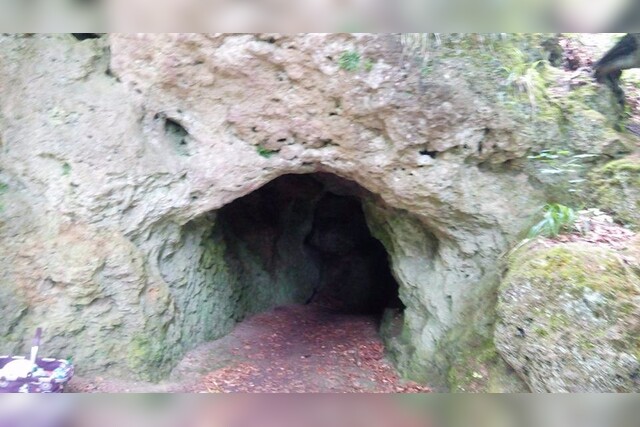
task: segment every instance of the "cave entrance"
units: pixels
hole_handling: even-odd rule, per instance
[[[316,173],[303,175],[284,175],[215,211],[199,217],[183,226],[181,238],[165,250],[163,276],[172,285],[178,306],[184,314],[184,336],[195,343],[216,340],[191,351],[172,371],[172,378],[187,378],[206,371],[207,390],[281,392],[292,391],[338,392],[342,391],[397,392],[401,386],[397,372],[384,358],[385,343],[392,344],[404,325],[404,307],[399,297],[399,287],[392,274],[385,247],[370,232],[366,213],[379,202],[376,196],[354,183],[331,174]]]
[[[398,296],[398,285],[391,273],[388,256],[383,245],[370,234],[361,200],[373,195],[355,183],[330,174],[315,173],[304,175],[284,175],[270,182],[259,189],[225,206],[218,211],[218,223],[224,236],[228,261],[237,273],[241,287],[239,300],[240,310],[248,315],[268,310],[279,305],[296,304],[318,306],[344,314],[363,314],[379,316],[388,308],[399,310],[404,308]]]

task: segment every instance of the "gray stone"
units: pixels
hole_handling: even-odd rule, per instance
[[[292,294],[275,298],[263,285],[273,282],[263,270],[239,271],[238,261],[257,266],[243,248],[230,245],[216,211],[282,175],[320,172],[349,180],[373,196],[361,198],[370,230],[386,247],[406,310],[400,334],[388,340],[404,374],[444,385],[451,357],[467,345],[465,340],[447,339],[472,323],[474,332],[489,338],[492,333],[492,296],[499,279],[498,259],[518,238],[546,197],[535,168],[526,168],[527,154],[561,142],[561,121],[533,120],[529,101],[514,97],[497,76],[499,52],[473,48],[461,57],[458,47],[444,48],[428,69],[410,64],[398,35],[315,34],[278,36],[273,44],[259,34],[111,34],[102,38],[79,41],[68,35],[0,36],[0,202],[1,316],[0,353],[24,349],[35,326],[45,327],[44,350],[59,357],[73,356],[80,373],[109,372],[115,375],[157,379],[163,376],[187,349],[228,332],[235,322],[248,313],[292,299]],[[346,51],[357,51],[374,65],[351,72],[340,68],[337,60]],[[289,269],[292,275],[311,277],[315,273],[310,266]],[[603,114],[591,114],[591,125],[607,127]],[[594,142],[589,151],[602,154],[605,149]],[[571,111],[591,111],[590,107],[577,104]],[[248,295],[247,275],[256,280]],[[283,275],[277,280],[290,284],[293,278]],[[505,40],[504,53],[513,46]]]
[[[587,243],[556,244],[550,248],[531,246],[522,248],[512,256],[508,273],[500,288],[495,340],[498,351],[532,389],[537,392],[640,392],[640,321],[640,277],[623,262],[622,253]],[[638,265],[640,258],[625,256],[626,261]]]

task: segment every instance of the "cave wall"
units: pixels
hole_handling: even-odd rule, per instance
[[[319,266],[310,250],[305,246],[305,238],[311,232],[313,217],[317,201],[321,196],[323,190],[320,184],[307,177],[292,180],[287,177],[281,177],[248,195],[235,201],[219,210],[220,227],[224,234],[229,249],[227,259],[230,264],[234,265],[239,275],[239,280],[243,285],[246,298],[242,303],[241,312],[247,314],[257,313],[281,304],[294,303],[304,303],[318,284],[320,272]]]
[[[282,175],[323,172],[351,180],[376,197],[363,206],[371,231],[386,247],[406,310],[401,338],[390,344],[404,373],[433,383],[445,384],[447,366],[467,340],[451,340],[463,328],[490,335],[492,294],[497,283],[497,259],[530,223],[533,213],[546,201],[545,184],[526,156],[565,140],[577,151],[586,149],[600,157],[620,141],[603,112],[575,101],[571,106],[574,121],[553,120],[540,102],[534,112],[528,99],[517,98],[500,73],[501,52],[475,46],[473,37],[461,40],[469,45],[442,46],[437,60],[423,67],[396,35],[344,34],[277,35],[117,34],[82,41],[63,35],[0,36],[0,220],[1,294],[0,353],[24,350],[35,326],[45,327],[44,352],[63,357],[73,355],[80,373],[102,372],[156,379],[162,377],[186,349],[227,332],[240,314],[241,297],[245,282],[228,257],[244,248],[229,248],[214,212]],[[344,52],[358,52],[361,63],[351,72],[339,65]],[[521,40],[505,41],[504,52]]]

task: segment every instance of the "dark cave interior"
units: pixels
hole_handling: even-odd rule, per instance
[[[344,313],[381,315],[386,308],[402,309],[403,305],[398,296],[398,285],[391,272],[388,255],[383,245],[373,237],[368,227],[362,205],[362,199],[372,195],[357,184],[331,174],[317,173],[304,175],[283,175],[255,191],[225,206],[217,212],[230,258],[245,287],[245,293],[250,293],[247,312],[261,311],[272,306],[290,303],[307,304],[319,304],[329,309]]]

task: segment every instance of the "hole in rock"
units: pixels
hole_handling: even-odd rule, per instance
[[[419,150],[419,154],[424,156],[428,156],[432,158],[433,159],[435,159],[437,155],[437,151],[433,151],[426,149],[422,149],[424,150]]]
[[[83,41],[89,39],[97,39],[103,36],[99,33],[72,33],[72,35],[76,40]]]
[[[165,133],[173,145],[179,155],[189,155],[190,153],[187,148],[189,135],[188,131],[177,121],[170,118],[165,118],[164,127]],[[156,117],[161,118],[157,114]]]
[[[334,175],[318,173],[309,175],[286,175],[278,178],[252,193],[233,202],[217,211],[229,256],[244,283],[260,283],[268,289],[254,289],[251,294],[261,300],[264,309],[289,303],[321,306],[339,313],[381,315],[386,308],[401,308],[402,304],[398,297],[398,286],[391,273],[388,256],[382,244],[372,236],[367,224],[360,197],[372,197],[357,184]]]

